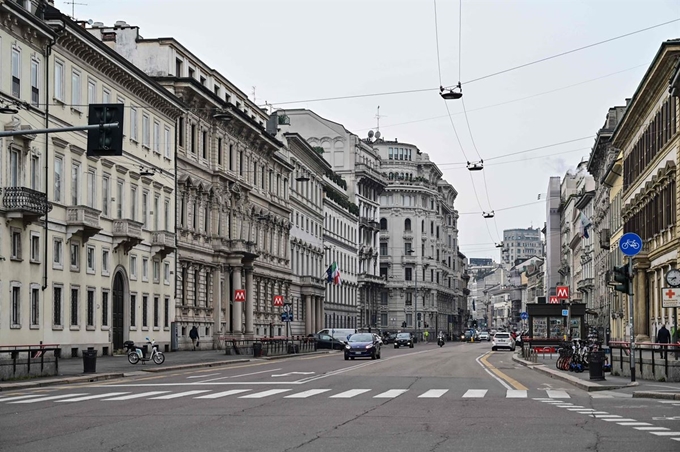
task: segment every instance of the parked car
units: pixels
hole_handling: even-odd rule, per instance
[[[410,348],[414,348],[414,341],[412,336],[411,333],[398,333],[395,339],[394,343],[394,347],[395,349],[400,347],[401,346],[407,346]]]
[[[381,358],[381,344],[373,333],[357,333],[350,336],[348,341],[345,346],[344,357],[345,360],[354,359],[358,357],[370,357],[372,360]]]
[[[397,333],[386,333],[383,338],[384,345],[385,344],[392,344],[395,342],[397,335]]]
[[[335,338],[328,334],[316,334],[312,336],[315,340],[317,345],[317,349],[325,349],[340,350],[344,350],[347,341],[345,341]]]
[[[492,350],[495,351],[499,349],[508,349],[514,351],[516,347],[515,342],[510,333],[506,332],[498,332],[494,337],[492,344]]]
[[[328,329],[323,329],[317,332],[317,334],[325,334],[333,336],[334,338],[346,341],[350,335],[357,333],[357,329],[335,328]]]
[[[490,341],[491,339],[489,332],[485,331],[483,331],[478,334],[479,340],[483,340]]]

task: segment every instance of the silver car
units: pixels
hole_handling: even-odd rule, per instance
[[[481,332],[480,332],[478,336],[479,340],[483,340],[490,341],[491,339],[489,332],[485,331]]]
[[[504,332],[498,332],[494,337],[492,343],[492,350],[495,351],[500,348],[507,349],[514,351],[516,347],[515,342],[510,333]]]

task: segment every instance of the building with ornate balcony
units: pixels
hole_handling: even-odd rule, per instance
[[[123,348],[123,341],[144,342],[145,336],[154,336],[162,349],[171,346],[170,326],[174,320],[175,218],[175,183],[174,152],[175,122],[185,109],[181,101],[116,52],[52,6],[52,2],[1,2],[0,7],[0,54],[8,56],[0,67],[0,104],[19,104],[18,114],[0,117],[1,130],[26,131],[22,135],[0,139],[0,159],[2,163],[0,215],[0,293],[0,311],[4,316],[0,330],[3,344],[60,343],[63,356],[79,356],[86,347],[94,347],[103,355]],[[30,134],[33,129],[88,125],[88,104],[92,103],[119,103],[125,106],[122,156],[98,157],[86,156],[87,132],[54,132],[47,135]],[[157,246],[157,233],[164,235],[162,248]]]
[[[289,237],[291,208],[289,198],[292,168],[287,150],[276,137],[276,125],[268,127],[270,116],[229,80],[173,38],[148,39],[140,37],[139,28],[120,21],[111,27],[96,22],[89,30],[189,106],[187,112],[178,118],[177,135],[177,212],[178,246],[177,285],[175,310],[180,348],[187,348],[191,343],[188,334],[192,326],[198,326],[202,347],[222,348],[225,339],[285,335],[286,327],[281,318],[281,307],[273,305],[274,296],[282,296],[285,302],[291,301],[291,271]],[[245,301],[240,301],[235,295],[245,289]]]

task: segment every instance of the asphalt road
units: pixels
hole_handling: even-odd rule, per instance
[[[382,360],[345,360],[338,353],[271,361],[257,361],[225,367],[141,376],[104,382],[0,394],[0,450],[25,451],[218,451],[459,451],[524,450],[577,451],[594,450],[602,452],[680,450],[680,402],[634,399],[622,392],[587,393],[512,362],[510,352],[491,352],[489,343],[466,344],[452,343],[440,348],[432,344],[417,344],[414,349],[383,348]]]

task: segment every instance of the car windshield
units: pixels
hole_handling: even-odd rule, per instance
[[[509,333],[497,333],[495,337],[498,338],[508,338],[510,337]]]
[[[349,339],[350,342],[373,342],[373,338],[372,334],[353,334]]]
[[[401,333],[397,335],[397,338],[402,339],[408,339],[410,338],[410,334],[408,333]]]

